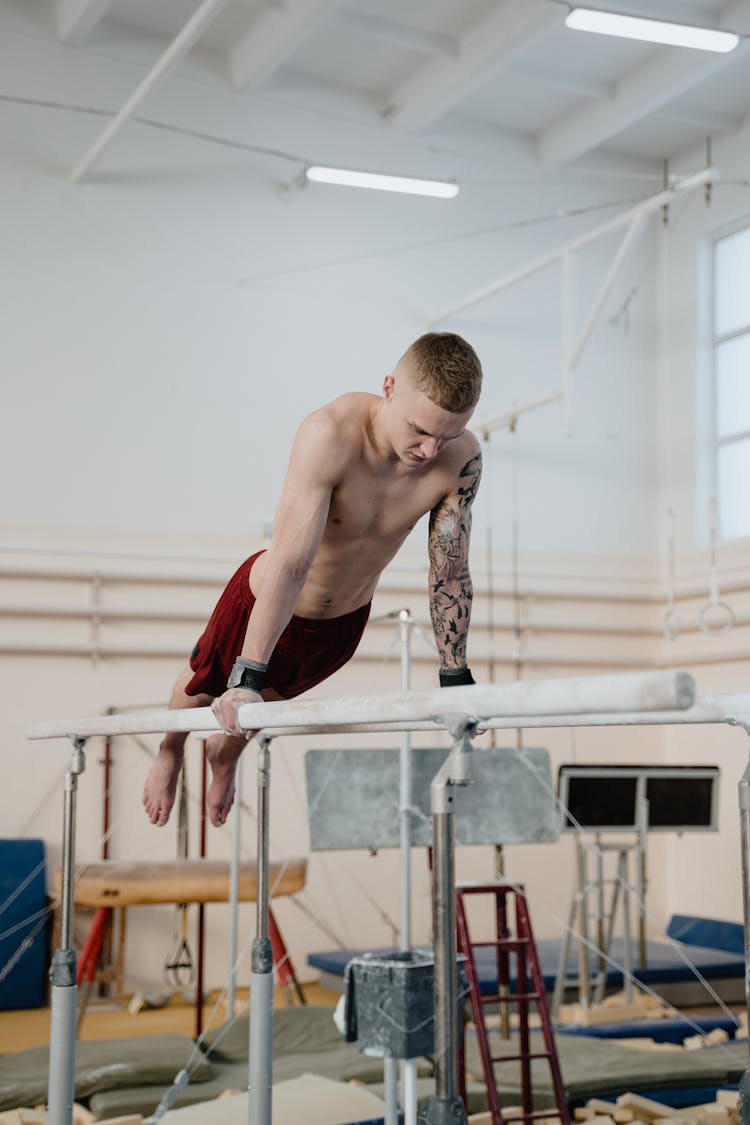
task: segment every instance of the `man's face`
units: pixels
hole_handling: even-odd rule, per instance
[[[384,383],[385,413],[388,423],[388,434],[396,454],[403,463],[416,467],[426,465],[435,460],[446,445],[464,433],[474,409],[459,413],[452,413],[438,406],[416,386],[407,364],[400,362],[392,375],[386,376]]]

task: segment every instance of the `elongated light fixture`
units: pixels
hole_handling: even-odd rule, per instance
[[[323,166],[310,166],[305,171],[306,178],[310,181],[337,185],[428,196],[447,199],[454,198],[460,189],[456,183],[451,182],[402,177]]]
[[[619,14],[593,9],[576,7],[571,10],[565,21],[568,28],[619,37],[725,53],[734,49],[739,41],[739,36],[730,32]]]

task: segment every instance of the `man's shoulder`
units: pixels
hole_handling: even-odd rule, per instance
[[[452,463],[459,476],[464,476],[468,473],[475,473],[480,471],[482,458],[480,441],[473,432],[466,430],[453,444],[451,451],[453,456]]]
[[[445,450],[440,465],[436,466],[444,491],[444,497],[454,494],[465,496],[476,491],[481,474],[482,456],[480,443],[475,434],[467,430]]]
[[[304,418],[297,432],[296,447],[307,449],[312,455],[324,448],[326,452],[326,460],[332,469],[338,472],[349,463],[361,448],[363,436],[371,414],[372,404],[377,401],[377,396],[349,392],[313,411]]]
[[[302,423],[302,427],[316,432],[324,438],[336,437],[341,442],[360,439],[371,418],[373,406],[378,402],[377,396],[361,392],[351,392],[340,396],[312,412]]]
[[[339,420],[349,419],[355,422],[360,422],[364,419],[369,417],[374,405],[378,402],[378,396],[367,392],[348,392],[339,396],[320,408],[320,411]]]

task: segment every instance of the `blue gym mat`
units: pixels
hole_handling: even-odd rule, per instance
[[[694,980],[694,974],[671,944],[659,942],[647,942],[647,969],[641,970],[638,966],[638,946],[634,941],[632,948],[633,975],[637,980],[657,987],[660,983]],[[743,957],[731,952],[686,944],[683,951],[690,960],[709,981],[734,978],[744,978],[745,968]],[[387,957],[392,949],[375,950],[335,950],[309,954],[307,964],[333,976],[343,977],[346,965],[352,958],[362,956],[366,951]],[[543,939],[536,942],[546,989],[551,990],[554,986],[562,942],[556,939]],[[497,990],[495,967],[495,950],[488,948],[478,948],[475,953],[482,992],[487,995]],[[565,979],[573,986],[578,976],[576,946],[572,942]],[[623,974],[609,965],[606,975],[607,987],[622,987]],[[610,951],[611,958],[619,964],[623,963],[624,941],[615,938]]]

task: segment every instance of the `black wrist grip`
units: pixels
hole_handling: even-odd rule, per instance
[[[469,668],[466,666],[459,669],[441,669],[439,673],[440,687],[448,687],[468,685],[474,685],[475,681]]]

